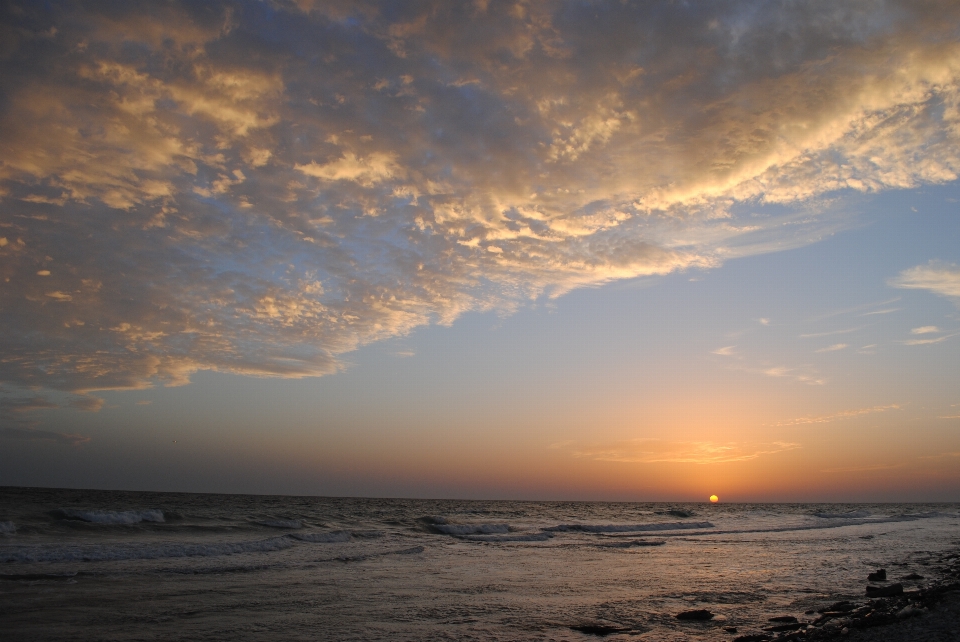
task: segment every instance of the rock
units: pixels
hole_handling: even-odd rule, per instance
[[[723,627],[723,630],[728,633],[736,633],[738,632],[738,628],[734,626],[725,626],[727,627]]]
[[[695,610],[685,611],[678,614],[675,617],[680,620],[684,620],[705,621],[713,618],[714,614],[704,608],[699,610]]]
[[[841,635],[848,635],[849,633],[849,628],[845,627],[840,630]]]
[[[768,627],[764,627],[763,631],[778,632],[798,630],[805,625],[795,622],[793,623],[781,624],[773,626]]]
[[[748,635],[745,635],[734,638],[733,642],[767,642],[771,640],[771,636],[764,634],[752,634]]]
[[[599,623],[586,623],[588,624],[574,625],[569,627],[570,629],[584,633],[602,637],[616,633],[622,633],[631,631],[631,628]]]
[[[919,609],[912,605],[908,605],[897,612],[897,618],[904,619],[915,616],[919,615],[923,612]]]
[[[812,615],[817,612],[816,611],[812,609],[809,609],[804,612],[805,615]]]
[[[867,586],[866,589],[866,595],[869,597],[889,597],[898,596],[903,594],[903,586],[899,582],[885,587]]]
[[[794,623],[799,622],[797,618],[793,616],[775,616],[777,617],[772,617],[767,620],[771,622],[788,623]]]
[[[824,608],[818,610],[817,613],[838,612],[847,612],[856,608],[856,604],[849,601],[841,601]]]
[[[880,569],[875,572],[868,575],[868,581],[886,581],[887,578],[885,569]]]
[[[924,576],[914,573],[912,573],[902,578],[904,580],[920,580],[924,579]]]

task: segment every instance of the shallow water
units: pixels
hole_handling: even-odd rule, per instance
[[[773,616],[794,615],[842,598],[863,598],[867,572],[884,567],[892,581],[914,572],[931,578],[937,553],[956,548],[960,539],[960,505],[666,504],[397,500],[148,493],[0,488],[0,617],[4,629],[26,639],[53,639],[459,640],[598,639],[570,627],[591,623],[622,627],[628,631],[604,639],[677,640],[731,640],[723,626],[738,626],[740,634],[758,631]],[[673,617],[680,611],[704,608],[718,615],[710,622],[682,622]]]

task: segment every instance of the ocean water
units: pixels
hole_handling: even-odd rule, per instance
[[[6,640],[597,640],[575,627],[599,625],[623,629],[603,639],[660,640],[731,640],[724,627],[736,626],[739,634],[758,632],[772,616],[793,615],[842,599],[863,599],[867,573],[884,567],[892,581],[914,573],[933,579],[940,554],[960,546],[960,505],[692,504],[409,500],[255,496],[0,488],[0,625]],[[717,615],[710,622],[685,622],[675,618],[676,613],[705,608]],[[924,580],[904,580],[907,590]]]

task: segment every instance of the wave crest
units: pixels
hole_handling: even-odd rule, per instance
[[[100,524],[123,525],[145,522],[161,523],[165,521],[163,510],[155,509],[150,509],[119,511],[91,510],[64,508],[53,510],[53,515],[61,519],[74,520]]]
[[[288,535],[297,540],[312,543],[332,543],[345,542],[350,540],[352,536],[351,531],[335,531],[331,532],[319,532],[297,533],[292,533]]]
[[[272,528],[285,529],[300,529],[303,525],[300,520],[290,519],[275,519],[271,520],[264,520],[257,522],[258,524]]]
[[[510,532],[509,524],[445,524],[435,523],[431,525],[431,529],[438,533],[457,536],[476,535],[505,534]]]
[[[671,522],[669,523],[655,523],[632,525],[603,525],[581,524],[563,524],[542,529],[546,531],[561,532],[614,533],[629,532],[662,531],[715,528],[711,522]]]

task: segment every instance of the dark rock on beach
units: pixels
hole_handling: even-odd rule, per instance
[[[908,575],[900,579],[907,580],[921,580],[925,577],[916,573],[911,573]]]
[[[794,631],[806,626],[804,624],[798,623],[789,623],[787,624],[781,624],[773,626],[764,627],[763,631],[775,632]]]
[[[844,613],[852,610],[858,606],[854,603],[849,601],[839,601],[827,607],[822,608],[816,611],[822,614],[830,612],[835,612]]]
[[[678,614],[675,617],[680,620],[703,621],[709,620],[713,618],[714,614],[708,610],[704,609],[696,610],[685,611]]]
[[[886,573],[885,569],[880,569],[875,572],[869,574],[867,579],[870,581],[886,581],[887,579]]]
[[[601,623],[587,623],[585,624],[573,625],[569,627],[570,629],[587,634],[595,635],[601,637],[617,633],[625,633],[631,631],[630,627],[625,627]]]
[[[960,642],[960,563],[960,553],[954,552],[941,557],[939,565],[925,564],[941,569],[941,577],[926,585],[906,592],[900,583],[883,586],[868,586],[867,600],[855,601],[847,600],[836,602],[816,610],[805,610],[805,616],[819,615],[815,619],[802,621],[792,616],[771,617],[767,620],[775,625],[763,627],[762,632],[743,635],[734,638],[733,642],[809,642],[823,640],[840,640],[850,642]],[[914,573],[901,579],[924,579]],[[725,632],[735,633],[734,627],[724,627]],[[882,572],[882,578],[873,581],[886,581],[886,573]],[[870,575],[876,577],[882,570]]]
[[[866,595],[869,597],[892,597],[904,594],[903,593],[903,584],[898,583],[883,587],[866,586]]]
[[[738,632],[738,628],[734,626],[727,626],[723,627],[723,630],[728,633],[736,633]]]

